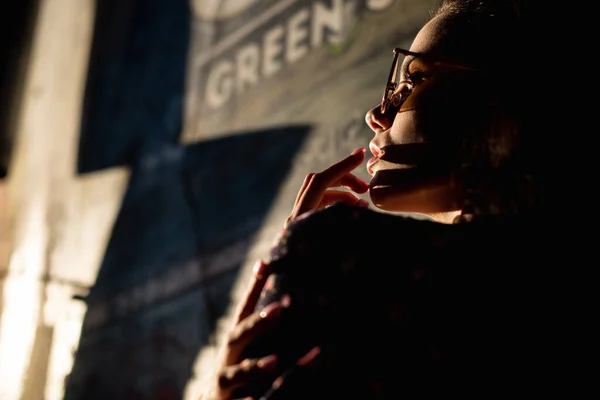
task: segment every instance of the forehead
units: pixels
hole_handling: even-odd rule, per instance
[[[423,26],[416,36],[410,48],[412,52],[429,54],[431,57],[441,61],[447,61],[454,62],[467,60],[469,55],[473,53],[471,43],[468,39],[468,35],[461,35],[459,30],[446,15],[442,14],[432,19]]]

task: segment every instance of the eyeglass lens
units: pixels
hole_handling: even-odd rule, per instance
[[[406,56],[399,49],[395,49],[391,67],[381,106],[382,113],[388,112],[392,109],[398,109],[410,91],[404,90],[397,92],[401,82],[407,82],[407,64],[405,64],[405,60]]]

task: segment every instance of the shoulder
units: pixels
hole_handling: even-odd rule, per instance
[[[338,231],[344,231],[348,228],[353,229],[358,229],[362,226],[367,225],[399,225],[408,224],[410,225],[424,223],[430,225],[432,222],[428,220],[393,214],[389,214],[375,210],[358,206],[354,206],[339,202],[332,205],[326,208],[309,212],[294,221],[289,225],[288,230],[296,233],[308,230],[319,230],[328,233]]]
[[[376,211],[361,207],[348,205],[340,202],[323,209],[315,210],[306,213],[289,224],[283,233],[285,237],[298,240],[307,240],[313,242],[329,237],[334,234],[348,236],[357,231],[366,224],[372,225],[377,224],[383,214]]]
[[[271,251],[271,261],[295,254],[312,253],[327,249],[331,250],[338,243],[347,243],[346,238],[351,235],[349,230],[358,231],[355,221],[363,218],[373,212],[368,210],[339,203],[323,209],[311,211],[306,213],[289,224],[276,239]]]
[[[364,222],[374,223],[381,214],[376,211],[361,207],[348,205],[340,202],[325,208],[308,212],[288,225],[288,231],[297,234],[310,230],[312,235],[314,230],[326,233],[339,231],[343,231],[349,227],[356,227],[358,223],[366,223]]]
[[[329,207],[307,213],[290,224],[278,238],[271,253],[271,259],[277,259],[291,254],[306,253],[316,253],[320,255],[341,253],[346,254],[368,251],[371,246],[364,246],[372,239],[376,238],[380,244],[386,241],[395,241],[404,237],[413,236],[419,231],[426,231],[439,224],[426,220],[417,219],[412,217],[387,214],[378,211],[356,206],[352,206],[342,203],[337,203]]]

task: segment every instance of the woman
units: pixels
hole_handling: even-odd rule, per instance
[[[541,233],[539,223],[543,208],[543,161],[535,146],[543,133],[539,117],[531,107],[543,84],[532,72],[539,65],[537,16],[531,2],[450,0],[444,1],[415,37],[410,49],[394,49],[392,68],[381,103],[367,113],[366,121],[375,134],[368,147],[373,156],[366,164],[372,180],[365,182],[351,174],[365,159],[365,149],[360,149],[320,173],[307,175],[285,229],[267,262],[257,263],[255,278],[226,345],[215,398],[298,399],[431,397],[450,394],[483,396],[532,386],[528,368],[540,368],[540,329],[536,299],[525,300],[537,267],[536,259],[539,249],[530,239]],[[434,221],[418,220],[369,210],[350,192],[335,191],[340,185],[360,194],[368,191],[373,204],[384,211],[424,213]],[[364,234],[374,245],[363,247]]]

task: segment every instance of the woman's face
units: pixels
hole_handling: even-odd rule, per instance
[[[477,85],[473,79],[475,72],[453,67],[459,64],[465,65],[463,55],[468,48],[463,39],[458,41],[448,28],[448,20],[441,14],[431,20],[421,29],[410,48],[410,52],[423,54],[423,57],[405,57],[401,70],[405,72],[401,78],[411,80],[412,90],[400,108],[382,114],[379,104],[366,114],[367,123],[375,133],[370,149],[374,157],[367,163],[367,169],[373,177],[370,183],[370,198],[377,207],[388,211],[413,212],[432,214],[460,210],[461,192],[460,184],[451,179],[450,163],[454,161],[451,156],[457,153],[461,137],[476,129],[474,116],[482,102],[475,94]]]

